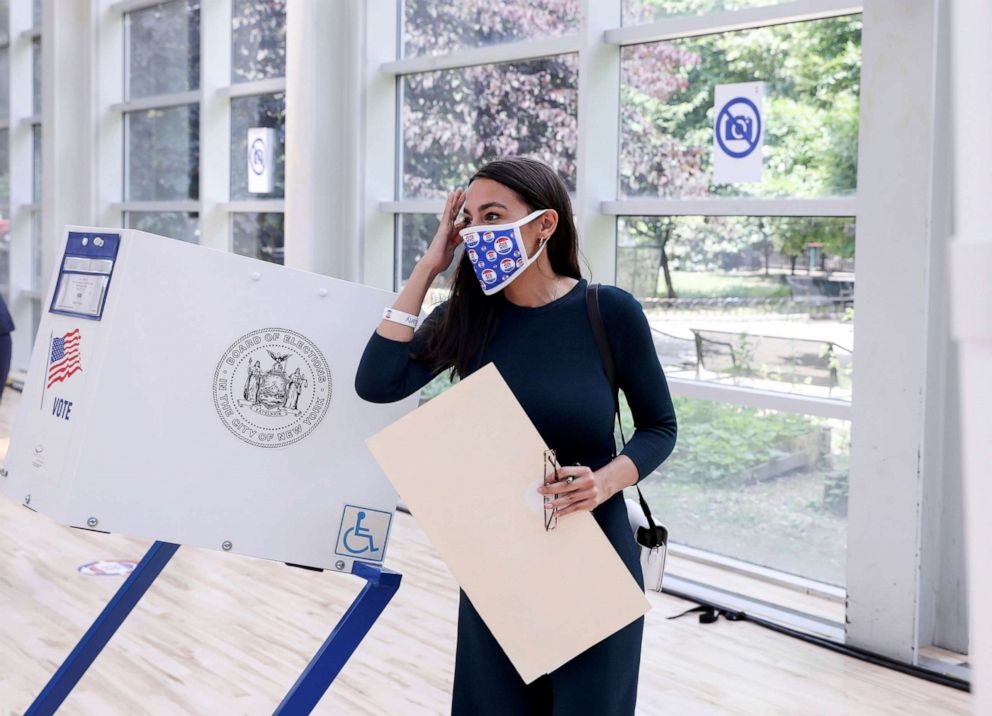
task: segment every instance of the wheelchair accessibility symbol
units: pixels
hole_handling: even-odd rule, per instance
[[[364,561],[381,562],[384,556],[392,514],[388,512],[350,505],[346,505],[342,517],[335,553],[342,556],[358,558]]]

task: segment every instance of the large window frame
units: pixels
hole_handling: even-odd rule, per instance
[[[866,10],[864,3],[845,0],[798,0],[766,6],[667,19],[637,26],[621,26],[621,0],[583,0],[580,31],[562,36],[453,51],[449,54],[402,58],[402,10],[386,0],[369,4],[365,19],[366,69],[363,114],[366,124],[393,130],[393,152],[366,140],[364,166],[366,203],[374,201],[376,210],[365,215],[361,280],[386,288],[398,289],[398,218],[408,214],[441,213],[443,201],[400,197],[402,138],[398,84],[408,74],[579,53],[577,190],[573,200],[583,251],[591,267],[592,280],[612,282],[616,274],[617,218],[625,216],[741,216],[856,217],[857,232],[879,221],[879,202],[886,191],[873,181],[867,190],[873,203],[866,202],[866,162],[885,153],[859,146],[859,185],[855,196],[793,199],[731,198],[686,199],[618,198],[620,59],[623,46],[846,16],[863,13],[863,35],[888,36],[894,26],[898,34],[923,38],[925,23],[939,24],[937,13],[909,22],[893,1]],[[844,590],[711,555],[701,557],[710,564],[798,592],[818,595],[837,605],[836,618],[825,620],[775,604],[761,604],[715,585],[683,582],[681,592],[720,600],[838,640],[842,639],[915,663],[924,663],[929,636],[921,633],[921,621],[934,631],[932,604],[920,608],[916,595],[937,590],[934,575],[912,540],[900,545],[893,539],[867,548],[863,541],[880,515],[907,534],[915,534],[933,516],[918,505],[912,510],[904,500],[897,509],[889,498],[900,488],[899,476],[879,473],[879,446],[863,443],[852,446],[847,583]],[[669,380],[674,395],[850,421],[854,432],[866,422],[886,422],[888,408],[866,377],[871,369],[857,368],[861,380],[856,401],[806,396],[684,379]],[[904,320],[890,327],[874,310],[866,321],[859,312],[856,342],[867,359],[880,345],[891,360],[899,353],[889,347],[908,325]],[[885,447],[907,459],[925,445],[939,444],[939,437],[912,432],[922,424],[917,403],[902,424],[906,431],[886,443]],[[859,283],[872,287],[858,292],[859,301],[880,301],[878,284],[886,281],[875,262],[864,272],[859,258]],[[862,106],[860,132],[875,136],[889,131],[884,112]],[[884,595],[885,604],[898,603],[899,618],[887,619],[876,603]],[[920,59],[915,71],[929,78],[935,53]],[[871,57],[874,73],[883,74],[879,39]],[[934,195],[919,196],[921,211],[930,212]],[[914,131],[932,131],[927,114]],[[922,495],[922,479],[917,471],[913,495]],[[921,253],[912,253],[906,263],[925,264]],[[926,327],[912,331],[936,340]],[[941,169],[922,165],[919,174]],[[919,300],[906,292],[907,306]]]
[[[591,139],[617,135],[620,99],[618,75],[621,49],[630,45],[851,15],[861,12],[861,4],[838,0],[804,0],[778,5],[676,18],[638,26],[619,27],[620,0],[613,3],[584,2],[586,19],[580,32],[548,39],[536,39],[455,51],[449,54],[397,59],[380,65],[380,72],[400,83],[407,74],[540,58],[569,53],[579,54],[579,125],[577,157],[579,179],[574,203],[583,243],[583,253],[589,258],[593,274],[613,283],[616,269],[614,250],[617,242],[616,219],[623,216],[739,216],[850,217],[856,214],[857,200],[854,196],[801,199],[703,198],[617,198],[616,177],[620,146]],[[849,421],[852,415],[851,400],[823,398],[675,378],[668,380],[673,394],[699,399]],[[405,214],[440,213],[444,200],[398,199],[402,178],[397,170],[395,196],[379,202],[379,211],[397,218]],[[812,581],[781,575],[772,578],[770,569],[750,569],[755,576],[808,592]],[[396,165],[402,167],[402,137],[398,135]],[[818,591],[835,596],[839,591],[829,585],[818,585]],[[673,553],[689,555],[692,551],[673,546]],[[398,257],[399,231],[392,243]],[[394,265],[395,287],[399,285],[398,267]],[[740,562],[738,569],[748,571],[749,566]],[[397,114],[397,132],[402,132]]]
[[[123,146],[124,114],[138,110],[196,104],[199,109],[199,198],[195,200],[173,201],[124,201],[123,195],[104,201],[101,214],[118,225],[122,225],[127,212],[172,212],[198,214],[201,245],[228,251],[233,250],[233,228],[235,215],[241,213],[285,214],[284,198],[241,200],[230,200],[231,101],[242,97],[286,93],[286,76],[232,83],[231,68],[232,0],[213,0],[200,5],[200,87],[195,90],[124,101],[123,67],[110,67],[99,75],[108,85],[110,101],[104,110],[111,120]],[[163,0],[126,0],[108,5],[104,22],[120,24],[119,46],[123,48],[123,20],[125,14],[162,4]],[[126,154],[125,150],[120,157],[120,178],[125,170]],[[111,81],[117,82],[116,99],[111,85]],[[123,188],[123,180],[119,178],[117,184]]]

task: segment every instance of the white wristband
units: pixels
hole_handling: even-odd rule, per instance
[[[383,313],[383,319],[387,320],[416,329],[419,322],[418,317],[387,306]]]

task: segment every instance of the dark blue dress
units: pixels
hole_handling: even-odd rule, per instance
[[[476,366],[494,363],[548,446],[555,449],[561,465],[582,464],[596,470],[613,459],[614,402],[587,315],[584,278],[567,294],[544,306],[530,308],[513,305],[501,293],[491,298],[502,306],[499,328]],[[461,591],[452,710],[455,715],[562,714],[628,715],[635,709],[643,619],[638,620],[532,684],[525,685],[467,597]],[[618,384],[628,400],[636,428],[623,453],[635,463],[640,479],[651,473],[673,451],[676,435],[676,419],[670,395],[641,306],[628,292],[605,285],[600,291],[601,311],[616,365]],[[447,309],[444,303],[431,314],[409,344],[372,334],[355,377],[359,396],[374,402],[394,402],[420,389],[435,376],[425,364],[410,358]],[[596,520],[636,580],[643,586],[638,550],[629,525],[623,495],[619,493],[592,511]]]

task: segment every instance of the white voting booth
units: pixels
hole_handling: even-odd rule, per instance
[[[43,305],[44,309],[0,484],[5,495],[66,525],[156,539],[172,546],[191,545],[312,567],[353,572],[353,563],[382,564],[397,496],[365,445],[365,439],[417,406],[417,396],[386,406],[362,401],[353,390],[356,371],[364,346],[394,294],[133,230],[70,227],[65,231],[64,248]]]
[[[350,570],[352,558],[381,563],[396,494],[363,443],[366,438],[416,406],[417,396],[386,406],[369,404],[354,394],[354,376],[363,348],[393,294],[132,230],[69,229],[64,257],[52,279],[11,441],[2,488],[8,496],[69,525],[164,540],[315,567]]]

